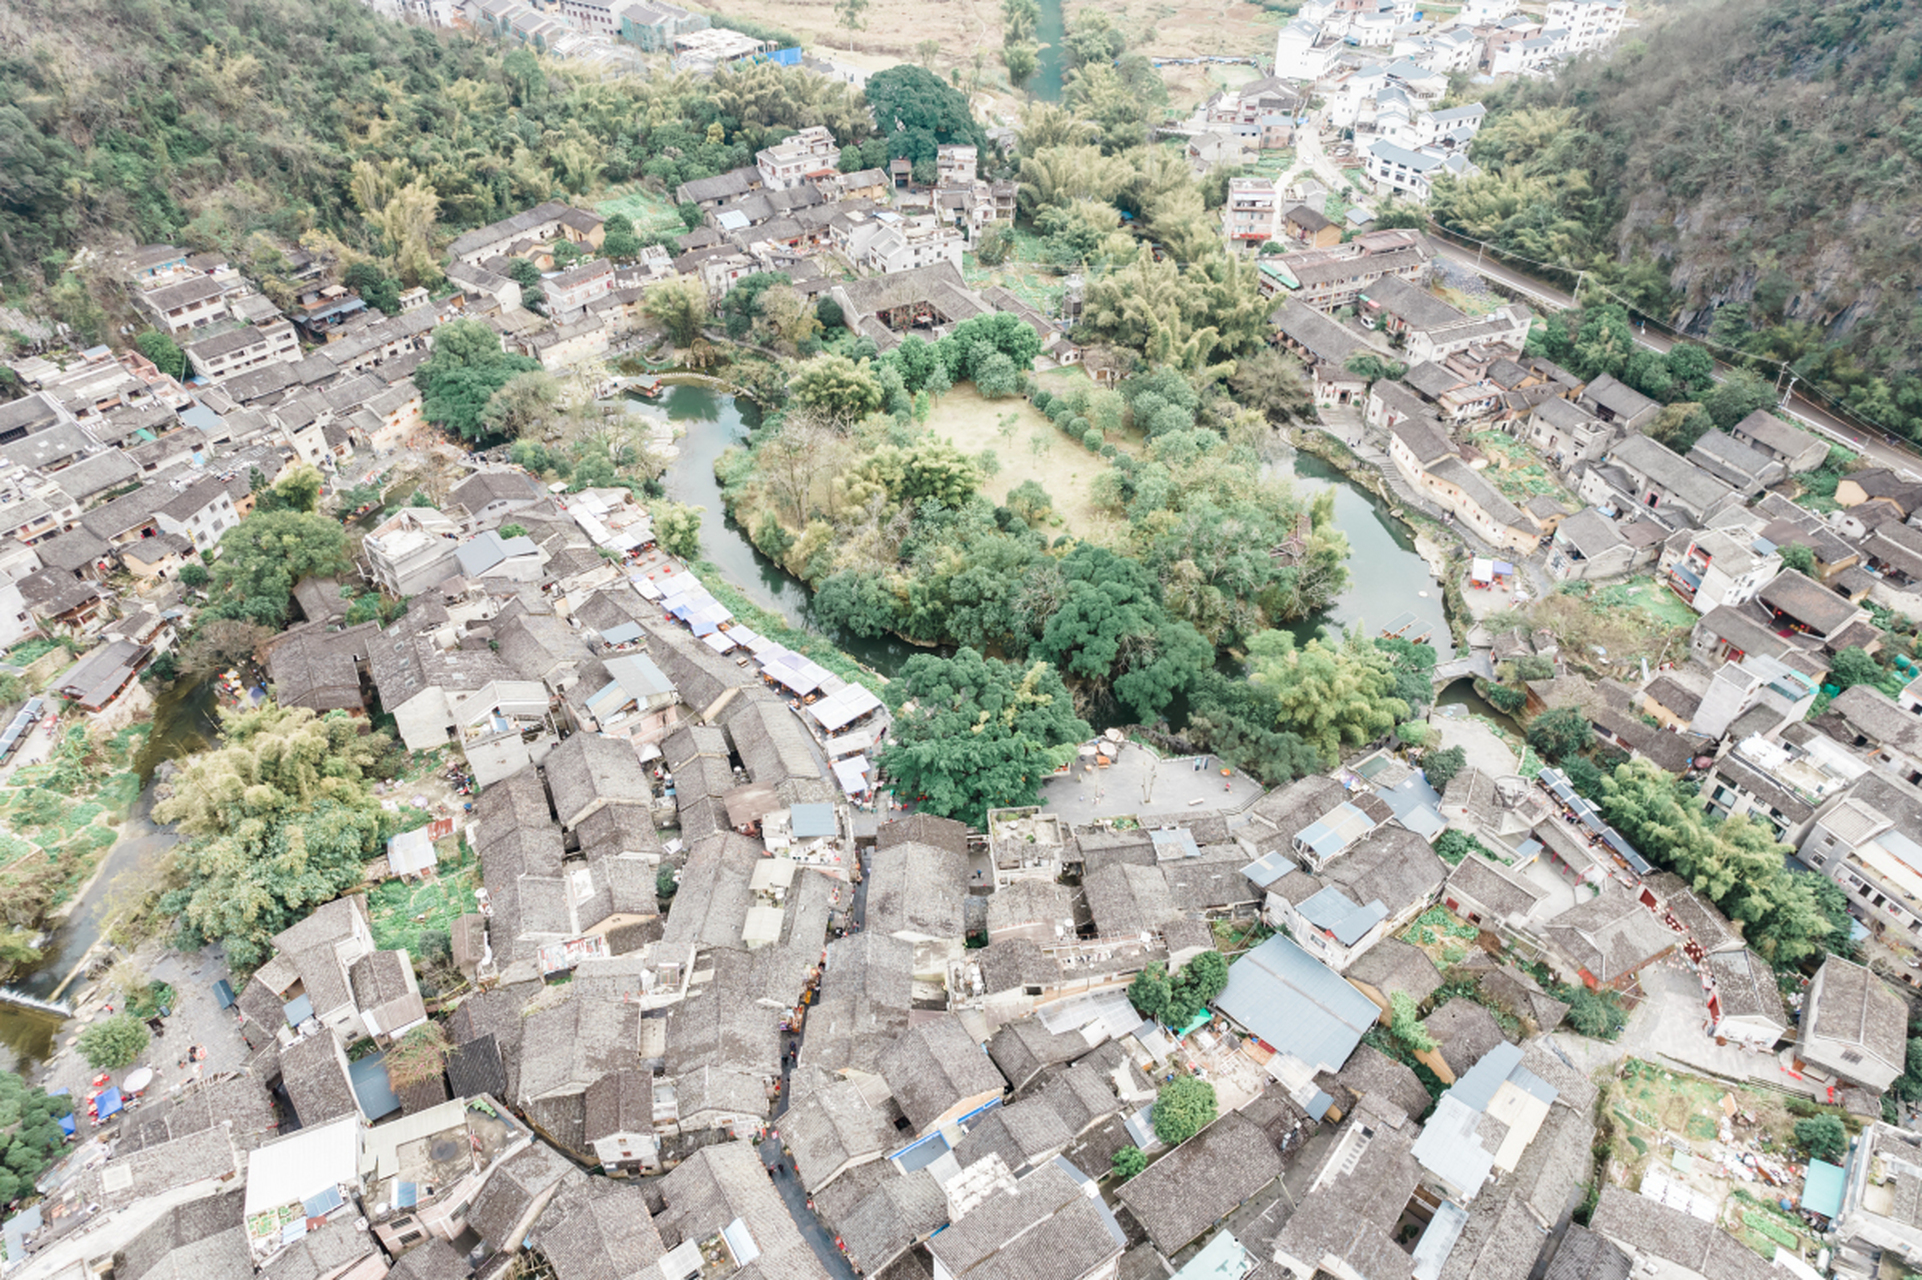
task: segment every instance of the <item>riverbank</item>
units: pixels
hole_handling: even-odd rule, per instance
[[[1409,508],[1378,467],[1365,460],[1326,429],[1296,427],[1289,430],[1289,442],[1299,451],[1321,459],[1350,482],[1376,496],[1391,517],[1403,529],[1440,588],[1444,618],[1455,646],[1466,649],[1474,621],[1459,583],[1471,555],[1464,542],[1439,521]]]

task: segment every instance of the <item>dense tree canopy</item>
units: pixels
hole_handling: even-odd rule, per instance
[[[870,76],[865,87],[866,98],[892,157],[906,157],[918,164],[933,164],[937,145],[952,143],[977,146],[983,154],[989,149],[985,133],[974,118],[965,95],[920,66],[905,63],[889,67]]]
[[[886,692],[895,717],[891,744],[880,752],[877,763],[926,811],[984,827],[987,808],[1035,804],[1040,783],[1057,767],[1072,759],[1077,745],[1093,733],[1074,713],[1072,701],[1054,668],[1040,661],[1024,669],[962,648],[951,659],[922,654],[911,658]]]
[[[346,535],[336,520],[316,514],[290,510],[256,511],[223,534],[210,588],[211,600],[200,618],[245,621],[276,629],[286,621],[294,586],[305,577],[333,577],[351,568]]]
[[[196,946],[220,940],[236,967],[250,968],[266,958],[272,936],[359,881],[364,865],[400,827],[399,814],[384,810],[365,786],[386,739],[342,712],[317,717],[311,710],[267,705],[253,711],[223,711],[221,747],[192,757],[172,781],[172,795],[155,807],[156,818],[176,824],[185,838],[174,853],[185,884],[162,897],[160,911],[178,917],[181,942]]]
[[[414,378],[422,393],[424,417],[456,431],[463,439],[480,441],[491,434],[485,411],[494,395],[519,374],[540,370],[538,360],[504,351],[499,335],[480,321],[461,319],[444,324],[435,330],[432,353],[415,371]]]
[[[1718,821],[1709,815],[1702,800],[1651,762],[1638,759],[1619,766],[1606,780],[1601,807],[1608,820],[1651,861],[1680,875],[1732,919],[1742,924],[1747,943],[1779,966],[1798,964],[1832,949],[1847,950],[1847,913],[1838,888],[1819,874],[1789,871],[1783,862],[1788,850],[1776,841],[1770,828],[1744,816]]]
[[[13,1071],[0,1072],[0,1206],[9,1204],[29,1190],[65,1141],[58,1121],[73,1112],[71,1097],[49,1097],[41,1087],[30,1085]]]

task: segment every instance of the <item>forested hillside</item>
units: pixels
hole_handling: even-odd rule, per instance
[[[0,266],[17,285],[30,270],[51,289],[55,314],[85,329],[97,321],[78,278],[62,272],[75,248],[175,239],[197,248],[242,249],[252,231],[269,231],[290,242],[314,228],[391,259],[406,275],[431,270],[439,255],[426,252],[436,234],[502,217],[557,194],[579,194],[646,174],[668,185],[748,163],[768,131],[824,121],[845,141],[859,141],[870,126],[852,90],[803,73],[768,66],[699,82],[685,77],[598,83],[489,40],[402,26],[351,0],[11,0],[0,8]]]
[[[1761,356],[1788,361],[1866,417],[1912,436],[1922,435],[1922,313],[1917,304],[1922,265],[1922,3],[1917,0],[1700,0],[1670,9],[1624,39],[1611,57],[1583,60],[1551,82],[1518,84],[1497,96],[1473,154],[1486,173],[1438,193],[1432,208],[1444,223],[1546,262],[1590,269],[1650,313]]]

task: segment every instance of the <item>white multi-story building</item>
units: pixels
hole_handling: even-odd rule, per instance
[[[825,126],[811,126],[757,153],[756,166],[767,190],[790,190],[813,178],[838,173],[839,147]]]
[[[1444,175],[1467,176],[1477,171],[1464,154],[1446,154],[1435,148],[1417,151],[1383,140],[1371,144],[1368,150],[1367,174],[1379,193],[1424,204],[1432,191],[1433,182]]]
[[[1342,46],[1340,40],[1325,33],[1322,28],[1311,22],[1298,20],[1282,28],[1277,37],[1274,72],[1277,77],[1314,82],[1329,74],[1335,66]]]
[[[1280,235],[1281,215],[1284,204],[1278,179],[1264,177],[1239,177],[1231,179],[1223,214],[1224,236],[1231,248],[1259,250],[1260,245]]]
[[[1547,30],[1564,29],[1568,32],[1566,48],[1569,54],[1585,52],[1603,47],[1619,35],[1625,23],[1626,9],[1622,0],[1552,0],[1547,9],[1544,24]]]

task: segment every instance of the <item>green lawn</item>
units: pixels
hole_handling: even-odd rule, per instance
[[[654,232],[666,230],[682,231],[683,224],[675,206],[664,197],[639,189],[598,202],[594,208],[605,218],[615,213],[625,214],[634,224],[637,234],[644,237]]]
[[[452,923],[460,916],[476,910],[475,890],[480,884],[480,863],[458,836],[445,838],[436,845],[440,859],[436,878],[420,884],[393,878],[375,887],[367,896],[376,948],[384,950],[407,948],[413,956],[421,954],[421,934],[428,932],[451,934]]]
[[[1044,314],[1052,314],[1059,310],[1064,278],[1062,269],[1044,261],[1041,239],[1025,228],[1015,228],[1015,251],[1008,260],[995,267],[983,267],[972,252],[964,253],[962,269],[965,282],[972,288],[999,285]]]

